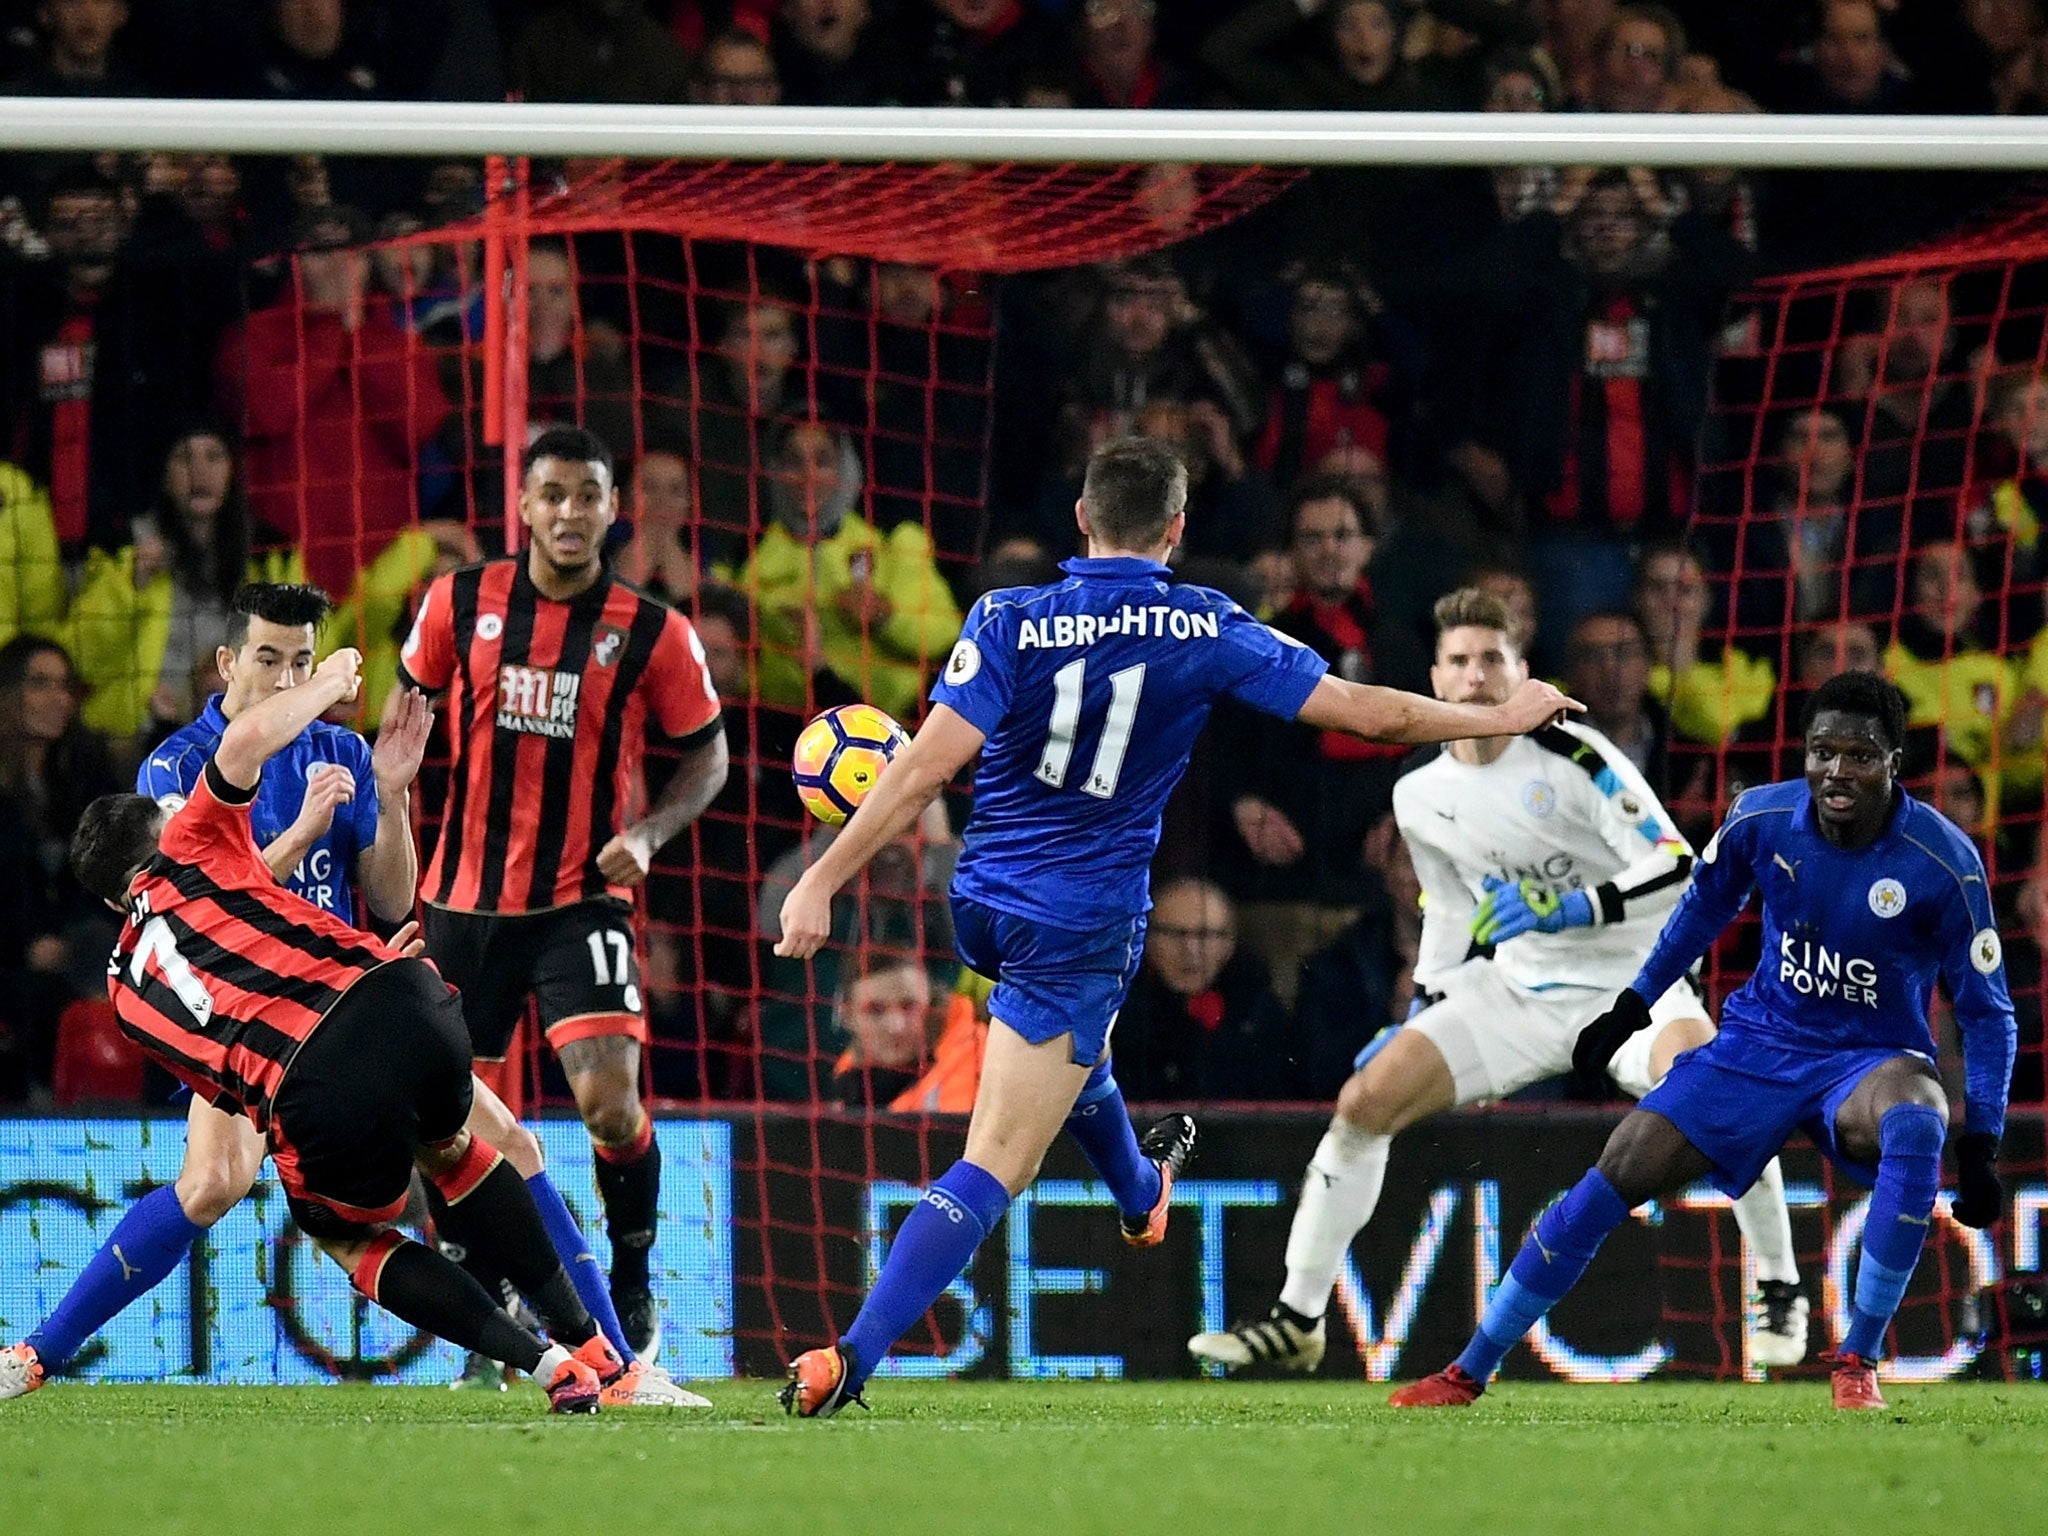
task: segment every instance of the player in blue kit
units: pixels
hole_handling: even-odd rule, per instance
[[[1579,1036],[1574,1070],[1597,1081],[1623,1041],[1648,1023],[1647,1002],[1693,965],[1759,890],[1763,905],[1763,955],[1751,979],[1724,1003],[1717,1038],[1684,1056],[1615,1131],[1595,1168],[1543,1214],[1488,1304],[1477,1332],[1453,1365],[1392,1395],[1395,1406],[1456,1406],[1474,1402],[1505,1355],[1582,1275],[1604,1237],[1638,1205],[1706,1174],[1730,1196],[1743,1193],[1793,1130],[1802,1130],[1847,1175],[1873,1187],[1846,1334],[1831,1356],[1836,1408],[1884,1408],[1874,1363],[1921,1254],[1938,1196],[1949,1103],[1934,1070],[1927,1006],[1937,972],[1952,1000],[1966,1055],[1966,1116],[1954,1144],[1959,1176],[1953,1216],[1977,1229],[1996,1222],[2004,1200],[1996,1165],[2017,1038],[1985,873],[1976,850],[1951,822],[1895,787],[1906,723],[1899,691],[1872,673],[1845,673],[1816,689],[1806,712],[1806,780],[1762,786],[1738,797],[1633,985]]]
[[[1173,583],[1164,559],[1183,536],[1187,472],[1170,448],[1142,437],[1106,444],[1091,456],[1076,517],[1090,553],[1064,564],[1065,579],[1044,587],[994,590],[976,604],[933,692],[931,713],[824,855],[800,879],[784,903],[778,955],[808,958],[827,940],[832,896],[919,814],[978,752],[975,798],[952,891],[958,950],[971,968],[996,980],[987,1050],[964,1155],[932,1185],[902,1224],[872,1292],[839,1343],[798,1356],[780,1398],[792,1414],[828,1417],[858,1396],[880,1360],[971,1260],[1064,1125],[1112,1192],[1128,1242],[1147,1247],[1163,1238],[1173,1177],[1193,1143],[1193,1123],[1178,1115],[1154,1127],[1141,1147],[1110,1069],[1109,1035],[1143,952],[1150,870],[1165,806],[1215,700],[1226,694],[1259,710],[1376,740],[1413,743],[1529,732],[1573,705],[1551,686],[1530,681],[1501,706],[1458,705],[1333,678],[1320,656],[1267,628],[1214,590]]]
[[[408,798],[432,729],[432,709],[416,691],[394,691],[374,749],[355,731],[318,720],[267,762],[250,813],[252,832],[273,875],[292,892],[353,924],[361,924],[357,888],[370,917],[388,926],[406,921],[413,911],[418,869]],[[251,1121],[193,1098],[188,1111],[186,1149],[178,1180],[143,1197],[126,1213],[47,1320],[22,1343],[0,1351],[0,1400],[32,1391],[114,1316],[169,1276],[199,1237],[249,1194],[266,1151]],[[278,690],[302,685],[313,672],[316,633],[331,607],[317,587],[251,583],[236,593],[228,644],[219,648],[215,663],[226,685],[198,718],[156,747],[138,770],[136,790],[175,810],[185,802],[232,719]],[[487,1090],[478,1088],[471,1121],[526,1179],[578,1292],[616,1348],[623,1340],[599,1267],[572,1216],[542,1169],[539,1145]],[[653,1380],[625,1353],[633,1379],[613,1384],[606,1405],[629,1405],[637,1394],[650,1402],[681,1390]]]

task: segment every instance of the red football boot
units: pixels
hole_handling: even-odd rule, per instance
[[[1471,1405],[1485,1390],[1484,1384],[1473,1379],[1457,1364],[1453,1363],[1437,1373],[1397,1389],[1389,1398],[1390,1405],[1398,1407],[1459,1407]]]
[[[1833,1406],[1839,1410],[1885,1409],[1888,1405],[1878,1386],[1875,1364],[1853,1353],[1830,1351],[1819,1356],[1822,1361],[1833,1365],[1832,1384]]]
[[[830,1418],[850,1403],[867,1407],[859,1392],[851,1387],[851,1362],[842,1346],[834,1345],[804,1352],[789,1364],[787,1383],[778,1391],[778,1399],[788,1414],[808,1418]]]

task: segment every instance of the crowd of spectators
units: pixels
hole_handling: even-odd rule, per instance
[[[619,452],[625,512],[612,555],[620,571],[696,616],[741,769],[648,896],[659,1092],[949,1109],[971,1094],[983,999],[951,959],[942,892],[965,806],[949,803],[847,903],[834,960],[811,973],[770,960],[776,899],[810,848],[783,764],[807,712],[860,697],[908,720],[976,595],[1049,576],[1072,549],[1079,466],[1104,438],[1144,431],[1181,447],[1193,487],[1180,575],[1224,589],[1356,680],[1428,688],[1430,602],[1461,581],[1502,594],[1539,669],[1566,682],[1699,837],[1740,785],[1785,773],[1804,692],[1845,664],[1886,669],[1913,703],[1912,778],[1985,847],[2023,991],[2021,1095],[2042,1097],[2038,941],[2048,929],[2039,833],[2048,670],[2039,521],[2048,504],[2047,270],[1864,282],[1812,313],[1730,303],[1761,275],[1899,250],[2019,189],[1989,176],[1529,168],[1463,171],[1317,170],[1252,217],[1151,255],[1005,280],[617,233],[534,240],[526,254],[529,417],[583,421]],[[421,582],[501,546],[503,462],[486,420],[484,261],[474,239],[434,234],[482,206],[483,168],[463,161],[40,153],[0,158],[0,821],[10,828],[0,1007],[0,1102],[51,1092],[69,1005],[95,993],[103,914],[81,899],[57,856],[75,810],[205,702],[228,598],[242,579],[315,580],[340,603],[328,641],[361,645],[380,698]],[[74,0],[0,4],[0,94],[474,100],[1598,112],[2048,112],[2048,8],[2038,0],[1418,0]],[[1327,1095],[1365,1039],[1406,1010],[1414,883],[1388,812],[1400,755],[1224,708],[1169,814],[1147,959],[1117,1041],[1131,1097],[1286,1099]]]

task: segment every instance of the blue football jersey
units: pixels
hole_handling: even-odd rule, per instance
[[[1757,890],[1762,894],[1763,951],[1754,974],[1723,1005],[1720,1028],[1768,1048],[1804,1053],[1882,1047],[1934,1057],[1927,1007],[1937,974],[1948,989],[1966,1052],[1970,1130],[2001,1131],[2017,1034],[1990,895],[1979,852],[1949,820],[1902,792],[1878,840],[1858,850],[1842,850],[1827,840],[1816,823],[1810,791],[1803,780],[1761,786],[1739,796],[1696,866],[1693,880],[1634,985],[1643,996],[1655,998],[1706,951]]]
[[[1172,583],[1168,567],[1135,557],[1064,561],[1066,579],[1046,586],[995,590],[976,602],[932,695],[986,734],[953,890],[992,908],[1068,930],[1090,930],[1149,910],[1149,869],[1160,835],[1162,812],[1217,697],[1226,694],[1254,708],[1291,720],[1328,668],[1318,654],[1275,632],[1213,589]]]
[[[353,885],[357,856],[374,843],[378,816],[378,799],[368,743],[357,732],[317,720],[266,764],[250,811],[252,832],[259,847],[268,847],[298,818],[313,765],[333,762],[349,770],[355,781],[354,799],[337,808],[327,833],[311,846],[285,884],[294,893],[351,923],[360,921]],[[216,693],[196,721],[174,733],[154,749],[138,770],[136,792],[158,800],[187,798],[228,725]]]

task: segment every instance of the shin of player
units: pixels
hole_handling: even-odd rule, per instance
[[[1635,1205],[1705,1174],[1727,1192],[1743,1190],[1794,1129],[1803,1129],[1845,1174],[1873,1187],[1854,1284],[1850,1328],[1832,1353],[1834,1405],[1852,1410],[1885,1406],[1874,1369],[1932,1223],[1950,1111],[1935,1071],[1926,1008],[1937,974],[1950,994],[1965,1048],[1968,1109],[1955,1145],[1960,1187],[1952,1212],[1966,1226],[1990,1226],[2003,1204],[1995,1163],[2017,1035],[1982,865],[1973,846],[1952,824],[1894,787],[1906,721],[1897,689],[1872,673],[1846,673],[1820,686],[1807,708],[1805,781],[1762,786],[1739,797],[1702,859],[1702,869],[1632,986],[1580,1036],[1574,1066],[1597,1076],[1648,1015],[1644,998],[1696,961],[1759,890],[1763,900],[1763,963],[1724,1006],[1721,1034],[1683,1059],[1613,1134],[1597,1166],[1539,1219],[1458,1362],[1393,1394],[1397,1406],[1448,1406],[1473,1402],[1512,1346],[1582,1275],[1603,1239]]]
[[[966,1265],[1064,1126],[1072,1130],[1115,1193],[1127,1242],[1157,1242],[1175,1175],[1195,1141],[1192,1120],[1173,1116],[1136,1140],[1107,1067],[1110,1032],[1142,954],[1150,867],[1163,808],[1216,698],[1226,693],[1259,710],[1374,739],[1418,742],[1534,727],[1569,705],[1557,692],[1532,683],[1511,703],[1489,707],[1443,703],[1332,679],[1321,656],[1279,636],[1213,591],[1170,583],[1165,558],[1185,530],[1186,469],[1162,444],[1137,438],[1105,446],[1092,455],[1076,517],[1090,555],[1065,563],[1066,580],[1041,588],[998,591],[978,603],[934,690],[932,710],[839,836],[784,901],[778,954],[807,959],[827,939],[834,895],[978,754],[975,804],[952,890],[957,948],[975,971],[995,979],[990,1035],[965,1157],[940,1177],[907,1216],[872,1292],[840,1344],[799,1355],[781,1399],[792,1413],[825,1418],[853,1400],[886,1352]]]

